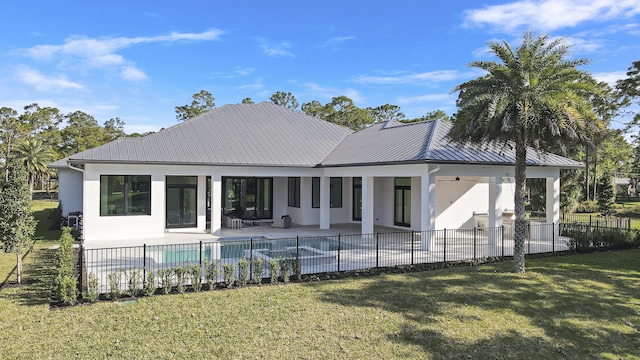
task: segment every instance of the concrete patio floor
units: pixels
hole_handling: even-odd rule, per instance
[[[244,225],[241,229],[236,229],[222,228],[220,235],[213,235],[207,231],[191,231],[187,230],[181,231],[165,232],[162,237],[156,237],[132,239],[112,240],[106,240],[93,244],[84,244],[86,249],[102,248],[126,247],[148,245],[159,245],[193,243],[201,241],[210,241],[218,239],[236,238],[249,239],[252,237],[264,237],[276,239],[287,238],[321,236],[352,235],[361,234],[361,225],[357,223],[332,224],[330,229],[321,229],[316,225],[309,225],[305,226],[296,224],[292,224],[292,228],[273,228],[267,223],[261,225],[251,226]],[[374,232],[383,233],[406,232],[410,229],[402,229],[379,226],[374,226]]]

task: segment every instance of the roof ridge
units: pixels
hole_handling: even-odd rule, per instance
[[[438,129],[441,121],[440,119],[436,119],[432,120],[427,120],[424,122],[428,121],[432,121],[436,123],[432,126],[432,129],[430,135],[423,152],[421,156],[424,159],[428,159],[432,148],[433,146],[433,140]]]

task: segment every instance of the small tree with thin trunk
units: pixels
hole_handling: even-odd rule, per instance
[[[599,210],[603,216],[612,216],[614,212],[615,200],[615,188],[610,175],[606,174],[602,174],[598,180],[598,185],[599,191],[597,195],[597,199],[598,205]]]
[[[18,285],[22,283],[22,256],[28,250],[31,245],[36,223],[31,210],[31,197],[27,180],[27,175],[24,169],[20,166],[12,165],[9,169],[9,177],[0,194],[0,239],[2,246],[4,252],[16,254],[17,264],[16,268]]]

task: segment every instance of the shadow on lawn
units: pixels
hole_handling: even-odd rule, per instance
[[[34,211],[33,215],[38,222],[34,236],[35,241],[31,248],[23,255],[23,284],[19,286],[15,285],[16,269],[15,265],[4,280],[0,285],[0,290],[8,290],[9,287],[13,288],[10,295],[0,293],[0,296],[9,296],[22,305],[40,305],[49,303],[50,292],[52,287],[52,283],[55,270],[55,250],[48,249],[48,244],[57,241],[61,235],[61,230],[50,230],[52,209],[43,209],[45,210]]]
[[[387,276],[365,284],[357,290],[334,290],[322,294],[322,300],[348,306],[378,308],[402,314],[407,321],[398,333],[388,335],[390,340],[419,346],[437,358],[543,358],[572,357],[582,358],[610,353],[616,357],[625,358],[640,351],[640,314],[629,302],[640,297],[640,285],[638,281],[637,251],[618,251],[611,253],[588,254],[579,257],[569,256],[545,259],[542,263],[531,262],[529,273],[522,275],[509,273],[510,263],[405,274],[401,277]],[[476,335],[469,332],[487,325],[473,313],[479,310],[487,315],[500,314],[506,318],[496,319],[496,328],[483,330]],[[520,324],[511,322],[508,317],[511,311],[521,321],[525,317],[525,327],[521,329]],[[451,333],[458,333],[470,340],[460,340]],[[442,322],[442,318],[449,319],[457,324]],[[545,333],[543,338],[532,333]]]

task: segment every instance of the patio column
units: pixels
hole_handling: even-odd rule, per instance
[[[503,206],[502,195],[502,176],[497,177],[489,177],[489,197],[488,220],[488,240],[490,246],[496,246],[498,238],[501,234],[500,228],[502,225]]]
[[[221,218],[222,214],[221,211],[222,195],[222,191],[221,176],[219,174],[211,176],[211,221],[210,228],[211,226],[211,233],[214,235],[221,235]]]
[[[546,177],[546,222],[549,223],[558,224],[560,219],[560,180],[559,175],[552,177]]]
[[[435,174],[428,174],[428,173],[420,177],[420,220],[421,242],[421,249],[424,251],[428,251],[433,248],[435,239],[435,217],[436,219],[435,207],[436,187]]]
[[[363,176],[362,179],[362,230],[361,230],[363,234],[372,234],[374,230],[374,177],[370,176]]]
[[[330,188],[329,177],[324,177],[320,177],[320,229],[330,229]]]

